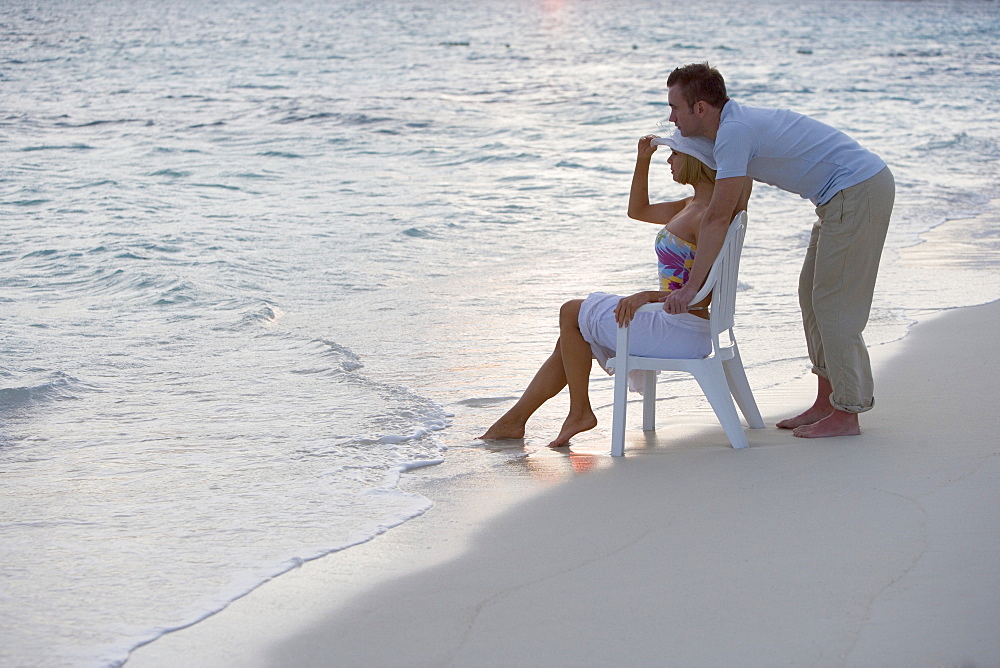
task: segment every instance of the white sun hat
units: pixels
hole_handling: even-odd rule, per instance
[[[694,157],[702,162],[710,168],[714,170],[716,166],[714,155],[714,142],[708,138],[699,136],[683,137],[678,130],[671,137],[656,138],[652,140],[652,144],[657,146],[664,145],[679,153],[683,153]]]

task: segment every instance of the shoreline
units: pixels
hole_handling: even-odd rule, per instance
[[[305,565],[259,588],[218,614],[134,651],[126,665],[368,665],[602,665],[617,662],[672,664],[886,664],[997,663],[1000,659],[1000,579],[990,557],[1000,549],[1000,511],[995,510],[1000,482],[1000,443],[994,430],[1000,356],[975,356],[974,334],[1000,323],[1000,301],[926,316],[902,340],[871,349],[880,394],[876,409],[862,418],[863,436],[811,441],[774,428],[748,431],[751,448],[733,452],[712,415],[661,417],[658,433],[629,430],[625,458],[616,461],[587,441],[574,454],[531,455],[487,476],[473,473],[438,484],[447,471],[408,473],[406,488],[435,499],[435,508],[371,541]],[[815,391],[811,376],[760,392],[757,398],[768,426],[793,411]],[[456,448],[441,466],[466,456]]]

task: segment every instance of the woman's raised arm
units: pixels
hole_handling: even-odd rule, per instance
[[[631,186],[628,209],[628,216],[633,219],[661,225],[665,225],[678,213],[684,208],[687,199],[676,201],[653,204],[649,203],[648,182],[649,168],[652,155],[658,148],[650,143],[656,136],[648,135],[639,139],[637,153],[636,163]]]

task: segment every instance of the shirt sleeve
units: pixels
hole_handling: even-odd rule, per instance
[[[716,179],[739,177],[747,176],[749,162],[756,154],[758,147],[758,142],[756,136],[748,126],[740,122],[721,123],[716,139],[714,153],[717,165]]]

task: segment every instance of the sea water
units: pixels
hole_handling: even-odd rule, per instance
[[[991,202],[1000,195],[1000,13],[996,2],[542,0],[422,1],[199,0],[4,0],[0,14],[0,665],[118,665],[139,644],[202,618],[301,562],[363,542],[429,508],[433,500],[407,491],[405,471],[459,454],[479,467],[543,455],[565,406],[565,396],[537,420],[524,444],[490,449],[474,439],[512,402],[555,342],[558,305],[595,289],[626,294],[654,287],[653,228],[624,216],[637,137],[668,133],[665,77],[676,65],[709,60],[726,74],[732,96],[745,104],[794,108],[841,128],[883,157],[896,173],[897,201],[867,339],[873,345],[900,338],[917,315],[1000,298],[998,218]],[[808,368],[795,299],[797,274],[814,215],[808,202],[759,184],[752,199],[739,302],[741,347],[755,388],[803,375]],[[606,452],[611,382],[598,372],[591,383],[602,427],[578,438],[579,447]],[[696,387],[677,378],[661,393],[673,412],[707,411]],[[652,169],[653,198],[683,197],[659,154]]]

